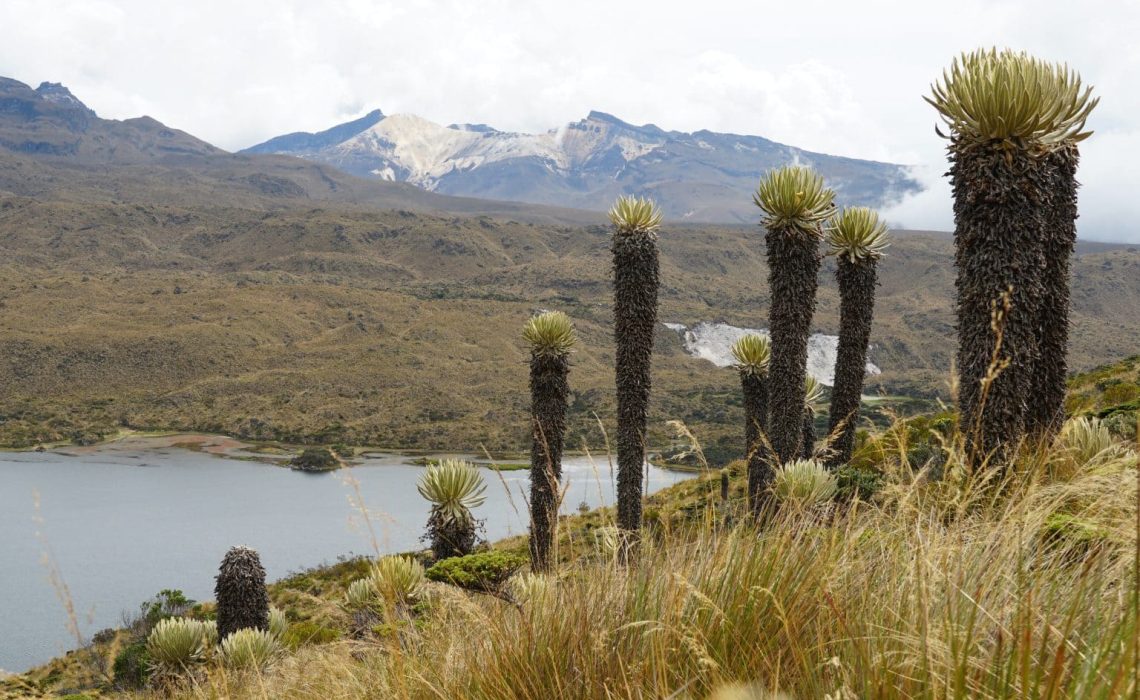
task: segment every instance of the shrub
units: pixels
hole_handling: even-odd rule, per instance
[[[837,482],[837,497],[842,500],[849,500],[857,497],[861,500],[868,501],[872,499],[877,491],[883,487],[883,475],[877,471],[845,465],[836,472]]]
[[[182,590],[176,589],[163,589],[151,599],[143,602],[140,606],[140,617],[133,621],[130,626],[137,632],[144,636],[150,632],[158,622],[166,618],[182,616],[195,605],[195,601],[186,597]]]
[[[154,671],[166,673],[177,673],[202,660],[208,646],[208,636],[203,622],[186,618],[167,618],[159,622],[147,637],[146,646],[151,665]]]
[[[1102,424],[1111,434],[1124,441],[1134,441],[1137,436],[1137,426],[1140,419],[1140,412],[1134,411],[1121,411],[1110,415],[1102,420]]]
[[[113,675],[115,686],[124,689],[136,689],[144,687],[151,673],[150,659],[145,640],[140,640],[123,647],[116,657],[113,664]]]
[[[319,447],[310,447],[303,450],[301,454],[293,458],[289,463],[292,468],[303,471],[331,471],[339,468],[341,464],[336,455],[329,448]]]
[[[452,584],[466,589],[482,591],[495,591],[500,589],[512,575],[529,561],[525,556],[510,552],[494,550],[445,560],[438,562],[428,570],[426,575],[430,580]]]
[[[803,507],[813,506],[829,500],[837,493],[838,487],[837,477],[816,460],[794,460],[778,468],[773,483],[773,492],[780,503],[793,503]]]
[[[250,628],[243,628],[227,636],[222,642],[220,648],[221,659],[227,667],[238,669],[263,669],[283,651],[280,642],[266,630]]]
[[[409,557],[397,556],[387,556],[377,561],[373,566],[371,579],[376,592],[388,602],[406,603],[414,600],[420,593],[424,585],[425,573],[422,565],[417,561]]]

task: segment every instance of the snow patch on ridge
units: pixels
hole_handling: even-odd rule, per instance
[[[585,125],[568,125],[539,134],[501,132],[482,125],[455,124],[444,126],[411,114],[395,114],[383,119],[364,131],[331,148],[339,160],[378,156],[407,172],[407,181],[429,190],[434,190],[442,178],[452,172],[469,170],[486,164],[516,158],[532,157],[541,160],[549,169],[566,171],[579,166],[604,147],[616,147],[627,163],[647,155],[664,143],[664,139],[643,140],[627,134],[609,123],[591,120]],[[387,179],[384,169],[375,169],[372,174]]]
[[[730,367],[734,362],[731,351],[732,344],[746,334],[753,333],[768,337],[768,330],[742,328],[723,323],[699,322],[690,328],[683,324],[675,323],[664,323],[666,327],[681,335],[685,349],[691,356],[709,361],[719,367]],[[817,333],[809,336],[808,347],[807,373],[826,386],[832,386],[837,356],[838,336]],[[881,369],[869,361],[866,366],[866,373],[871,376],[881,374]]]

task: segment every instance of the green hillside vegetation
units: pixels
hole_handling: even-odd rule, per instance
[[[1140,415],[1140,355],[1134,355],[1118,362],[1078,374],[1070,379],[1066,409],[1070,414],[1095,416],[1101,419],[1108,428],[1124,439],[1136,438],[1136,428]]]

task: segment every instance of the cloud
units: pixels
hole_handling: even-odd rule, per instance
[[[948,179],[944,175],[948,166],[943,165],[919,165],[910,168],[910,173],[923,187],[922,191],[905,197],[902,201],[884,210],[882,216],[892,228],[944,231],[952,230],[954,225],[951,193]]]
[[[1132,87],[1140,68],[1140,49],[1132,37],[1140,21],[1140,3],[1088,0],[1078,13],[1064,0],[959,0],[950,11],[904,0],[851,3],[817,0],[782,3],[718,0],[700,2],[579,0],[573,4],[494,0],[475,3],[458,0],[205,0],[177,4],[140,0],[6,0],[0,4],[0,25],[10,28],[0,46],[0,73],[26,82],[61,81],[104,117],[123,118],[147,114],[232,151],[289,131],[322,129],[380,107],[387,113],[412,112],[441,123],[482,121],[503,129],[535,132],[557,127],[598,108],[629,121],[688,131],[702,129],[757,134],[802,148],[916,165],[925,178],[943,167],[942,143],[933,135],[934,113],[920,98],[955,53],[981,45],[1008,45],[1078,66],[1105,97],[1082,166],[1082,235],[1140,239],[1140,227],[1122,227],[1120,222],[1140,220],[1140,198],[1119,195],[1138,184],[1125,152],[1140,129],[1140,92]],[[943,220],[949,204],[933,190],[891,211],[910,226]]]

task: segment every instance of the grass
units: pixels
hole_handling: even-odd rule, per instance
[[[637,567],[621,568],[601,545],[561,570],[547,598],[516,608],[494,597],[463,594],[443,585],[434,588],[429,610],[390,637],[305,648],[256,681],[214,672],[199,686],[182,690],[181,697],[253,697],[339,698],[358,697],[702,697],[726,685],[741,684],[800,697],[1131,697],[1137,688],[1135,542],[1136,472],[1123,466],[1112,474],[1084,473],[1065,483],[1051,483],[1031,466],[1001,482],[967,478],[951,486],[940,482],[896,484],[880,503],[851,505],[830,514],[797,512],[777,515],[760,530],[744,525],[725,530],[697,522],[647,541]],[[1077,551],[1042,539],[1050,515],[1081,501],[1080,514],[1109,532],[1096,550]]]

